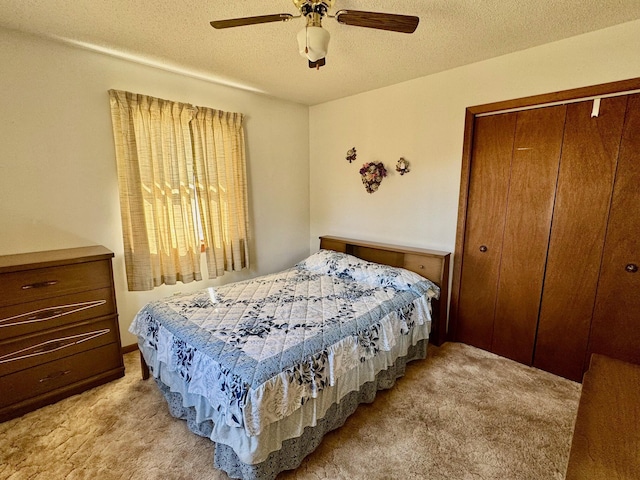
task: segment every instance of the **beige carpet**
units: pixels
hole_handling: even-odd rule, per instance
[[[342,428],[326,436],[320,447],[296,470],[281,474],[278,479],[381,479],[530,480],[563,479],[581,385],[462,344],[449,343],[439,348],[430,346],[428,359],[411,364],[392,390],[380,392],[374,404],[361,406]],[[141,381],[137,353],[125,354],[126,377],[0,425],[0,479],[202,479],[223,480],[229,478],[212,467],[213,443],[189,432],[185,422],[171,418],[154,381]]]

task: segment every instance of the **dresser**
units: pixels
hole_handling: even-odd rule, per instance
[[[61,399],[123,376],[124,372],[111,260],[114,254],[101,245],[60,250],[0,256],[0,421],[5,421]]]

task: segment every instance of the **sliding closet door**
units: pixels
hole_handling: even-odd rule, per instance
[[[517,120],[500,269],[495,314],[492,352],[527,364],[532,363],[547,251],[565,120],[566,106],[562,105],[519,112]]]
[[[539,322],[533,366],[578,381],[582,379],[589,332],[595,299],[607,222],[627,102],[627,96],[602,99],[597,117],[592,115],[593,100],[568,105],[561,160]]]
[[[469,196],[463,256],[464,260],[461,275],[461,292],[458,307],[458,319],[457,340],[487,350],[491,349],[493,333],[493,323],[502,245],[502,241],[509,183],[510,170],[517,114],[512,113],[478,118],[475,123],[473,143],[474,147],[473,162],[470,174]]]
[[[598,287],[589,343],[588,356],[592,353],[603,353],[623,360],[640,363],[640,270],[640,187],[640,95],[634,95],[629,97],[611,206]]]

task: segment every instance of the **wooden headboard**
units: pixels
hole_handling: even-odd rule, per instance
[[[446,341],[447,331],[449,270],[450,258],[450,253],[446,252],[384,244],[329,236],[320,236],[320,248],[346,253],[368,261],[407,269],[427,278],[440,287],[440,299],[432,301],[433,311],[433,321],[430,341],[435,345],[440,345]]]

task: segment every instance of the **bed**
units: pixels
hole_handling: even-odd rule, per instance
[[[214,465],[234,479],[261,480],[274,479],[279,472],[296,468],[320,443],[325,433],[341,426],[360,403],[373,401],[378,390],[391,388],[409,361],[425,358],[428,340],[439,345],[446,339],[446,316],[449,253],[325,236],[320,238],[320,250],[291,268],[274,274],[149,303],[137,314],[129,330],[138,337],[144,379],[152,375],[166,399],[171,415],[186,420],[190,430],[215,442]]]

